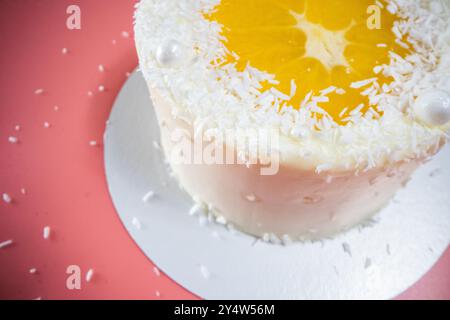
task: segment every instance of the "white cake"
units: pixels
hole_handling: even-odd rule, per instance
[[[135,35],[141,70],[145,76],[161,130],[162,145],[175,177],[196,202],[208,208],[220,223],[228,223],[245,232],[272,241],[316,239],[332,236],[368,220],[389,202],[396,192],[405,185],[416,168],[436,154],[447,141],[450,117],[450,75],[448,10],[435,1],[394,0],[382,2],[398,19],[392,32],[402,41],[407,34],[411,50],[405,57],[390,55],[389,63],[374,67],[373,78],[352,83],[353,88],[364,88],[371,104],[376,106],[377,114],[356,111],[350,114],[345,124],[335,122],[318,104],[331,92],[341,89],[325,85],[322,91],[305,96],[299,108],[289,104],[295,92],[295,83],[290,92],[281,92],[275,88],[277,76],[248,64],[242,71],[232,63],[223,63],[228,52],[221,24],[205,16],[217,9],[221,0],[143,0],[137,5]],[[250,132],[267,133],[272,138],[270,162],[260,153],[255,155],[235,141]],[[211,152],[210,147],[214,142],[216,147],[214,156],[221,152],[234,158],[234,164],[210,163],[201,157]],[[384,85],[378,84],[377,76],[380,72],[394,80]],[[193,146],[201,136],[205,141],[202,147]],[[220,140],[226,131],[233,138]],[[273,84],[273,87],[260,87],[262,82]],[[262,140],[258,140],[253,148],[261,147]],[[189,157],[193,163],[178,161]]]

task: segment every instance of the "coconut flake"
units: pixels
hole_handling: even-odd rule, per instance
[[[51,228],[49,226],[45,226],[43,229],[43,238],[46,240],[50,239],[51,233]]]
[[[154,265],[153,270],[154,274],[158,277],[162,276],[161,275],[160,270],[155,266]]]
[[[140,221],[137,217],[133,217],[132,222],[133,226],[138,230],[141,230],[142,229],[142,225]]]
[[[7,241],[0,242],[0,249],[3,249],[7,247],[12,245],[13,244],[13,240],[5,240]]]
[[[86,282],[88,282],[88,283],[92,281],[94,275],[94,271],[93,269],[89,269],[86,274]]]
[[[342,245],[344,252],[348,254],[350,256],[352,256],[351,248],[349,244],[345,242]]]
[[[9,138],[8,136],[8,142],[12,144],[16,144],[20,141],[19,140],[18,138],[14,136],[10,136]]]
[[[372,79],[361,80],[363,81],[358,81],[351,83],[350,87],[356,89],[358,89],[364,87],[377,81],[377,78],[370,78]]]
[[[148,192],[143,196],[142,201],[145,203],[149,202],[149,201],[155,197],[155,193],[154,191],[150,191]]]
[[[202,265],[200,267],[200,271],[204,279],[209,280],[211,276],[210,272],[206,266]]]
[[[2,198],[5,203],[10,204],[12,203],[12,197],[7,193],[3,193]]]

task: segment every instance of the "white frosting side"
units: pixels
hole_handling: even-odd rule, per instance
[[[449,14],[440,1],[390,0],[388,9],[402,17],[392,30],[399,36],[408,35],[409,44],[417,52],[404,59],[392,53],[390,64],[373,71],[380,72],[395,79],[390,85],[380,86],[375,82],[368,81],[365,85],[371,102],[385,113],[380,120],[371,120],[372,114],[364,115],[355,111],[348,126],[339,126],[324,113],[324,119],[318,123],[312,121],[310,115],[312,111],[317,112],[317,97],[306,97],[299,111],[287,105],[285,96],[274,90],[259,92],[260,82],[264,80],[273,81],[274,77],[249,66],[242,72],[238,72],[232,64],[214,68],[213,63],[222,61],[226,54],[226,49],[221,41],[221,26],[204,18],[202,14],[218,4],[221,0],[143,0],[137,5],[135,34],[141,68],[148,83],[173,105],[172,115],[204,129],[222,129],[238,127],[279,128],[283,136],[280,152],[285,161],[302,162],[301,166],[315,166],[319,168],[369,169],[402,160],[423,157],[438,150],[446,137],[445,132],[449,126],[418,121],[414,109],[416,98],[431,90],[449,91],[450,61]],[[179,55],[178,48],[191,48],[197,54],[191,63],[176,67],[183,57]],[[321,131],[314,130],[314,126],[319,126]],[[281,112],[275,111],[282,105]]]

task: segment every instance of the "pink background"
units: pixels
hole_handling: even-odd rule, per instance
[[[107,188],[104,174],[102,146],[90,147],[88,141],[95,140],[101,144],[106,121],[115,97],[126,79],[126,73],[132,71],[137,65],[132,32],[133,0],[1,0],[0,5],[0,38],[2,46],[0,58],[0,194],[6,192],[14,198],[13,204],[0,203],[0,242],[13,238],[14,245],[0,250],[0,299],[33,299],[39,297],[46,299],[157,299],[156,291],[160,292],[163,299],[190,299],[196,297],[164,275],[156,276],[151,262],[139,249],[126,232],[114,210]],[[450,249],[428,274],[399,298],[405,299],[450,299]],[[80,266],[83,273],[82,290],[66,290],[66,268],[72,264]],[[81,7],[83,29],[71,31],[66,28],[66,7],[74,3]],[[83,278],[89,267],[95,270],[93,281],[87,284]],[[43,240],[42,229],[48,225],[52,230],[51,240]],[[8,136],[19,137],[19,144],[8,144]],[[107,70],[103,73],[98,70],[98,64],[103,64]],[[33,94],[39,87],[46,91],[41,95]],[[32,275],[27,270],[36,267],[39,273]],[[98,85],[106,86],[106,92],[98,92]],[[64,56],[61,51],[65,46],[70,52]],[[122,36],[123,30],[131,33],[129,38]],[[14,130],[15,124],[21,126],[19,133]],[[44,122],[50,122],[51,128],[44,128]],[[22,195],[20,191],[23,186],[28,194]],[[88,91],[93,91],[93,96],[88,96]],[[53,110],[56,104],[60,110]]]

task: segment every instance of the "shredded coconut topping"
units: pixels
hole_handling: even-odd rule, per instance
[[[436,152],[445,140],[445,132],[448,128],[425,126],[416,120],[412,111],[412,105],[419,94],[430,89],[449,90],[450,67],[449,13],[441,1],[388,0],[387,10],[399,17],[392,30],[399,42],[413,49],[411,54],[404,58],[390,52],[390,63],[376,68],[373,75],[382,74],[393,79],[392,83],[381,86],[375,78],[353,83],[350,87],[363,89],[370,102],[370,110],[365,113],[361,112],[363,104],[350,112],[343,112],[347,125],[339,125],[317,104],[328,101],[327,95],[333,92],[344,95],[345,89],[331,87],[323,90],[319,97],[310,93],[305,97],[298,110],[288,103],[298,84],[291,82],[291,91],[289,96],[273,88],[263,92],[261,82],[277,83],[275,76],[259,70],[249,65],[240,73],[234,64],[224,64],[228,52],[221,34],[222,26],[216,22],[205,19],[204,15],[219,4],[221,0],[142,0],[137,4],[135,33],[141,69],[150,88],[163,96],[172,106],[172,115],[194,124],[203,123],[205,129],[268,128],[278,128],[283,135],[294,140],[299,156],[309,154],[317,162],[317,172],[332,168],[367,170],[383,164],[427,156],[431,152]],[[184,47],[195,48],[196,58],[180,68],[162,68],[156,58],[156,49],[166,42],[175,39],[181,41]],[[382,118],[374,108],[383,113]],[[380,42],[379,47],[386,46]]]
[[[150,191],[148,192],[143,196],[142,201],[146,203],[147,202],[148,202],[155,197],[155,193],[154,191]]]

